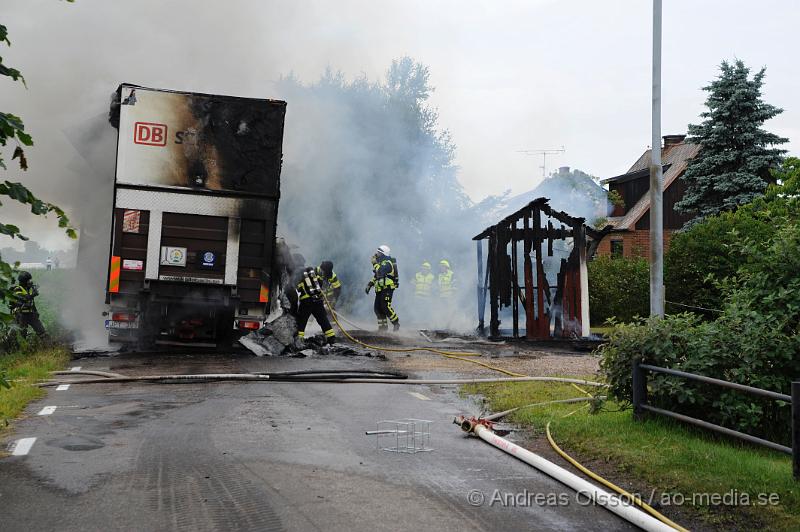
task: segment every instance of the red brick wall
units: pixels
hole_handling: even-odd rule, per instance
[[[613,233],[605,236],[598,246],[597,251],[597,256],[610,256],[611,252],[611,240],[623,240],[623,253],[624,257],[637,257],[649,258],[649,243],[650,235],[648,230],[636,230],[619,233]],[[664,230],[664,247],[665,253],[668,249],[673,230],[669,230]]]

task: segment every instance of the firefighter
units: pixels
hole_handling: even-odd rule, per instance
[[[438,295],[441,300],[448,301],[452,300],[455,294],[455,286],[454,273],[451,268],[448,260],[442,259],[439,264],[440,266],[437,282],[438,288]]]
[[[428,261],[424,261],[419,272],[416,273],[412,282],[415,286],[415,290],[414,294],[417,299],[428,300],[431,296],[434,277],[431,270],[431,265]]]
[[[11,312],[14,317],[17,324],[21,327],[23,336],[27,336],[27,331],[29,325],[39,337],[44,337],[46,333],[44,328],[40,320],[34,299],[38,294],[38,288],[33,284],[31,273],[24,271],[18,275],[18,284],[12,287],[12,294],[13,298],[10,307]]]
[[[295,276],[295,284],[297,303],[297,311],[296,315],[298,330],[298,338],[302,341],[305,337],[305,328],[312,314],[322,329],[328,344],[333,344],[335,340],[335,334],[327,315],[323,297],[323,288],[321,280],[317,273],[317,268],[307,267],[299,271],[299,274]]]
[[[369,294],[371,287],[375,287],[375,294],[374,311],[377,318],[379,331],[388,330],[388,322],[392,322],[394,331],[400,330],[399,319],[392,306],[392,299],[394,291],[399,287],[399,278],[396,260],[390,256],[390,248],[386,245],[380,245],[372,258],[373,270],[373,278],[368,284],[365,291]]]
[[[335,310],[336,304],[341,292],[341,283],[333,269],[333,263],[330,261],[323,261],[317,269],[317,274],[320,279],[325,296],[331,308]]]

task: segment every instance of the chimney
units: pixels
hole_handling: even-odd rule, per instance
[[[684,142],[687,135],[684,134],[680,135],[663,135],[663,147],[666,149],[676,146]]]
[[[570,170],[570,167],[568,166],[558,167],[558,174],[559,176],[563,176],[569,174]]]

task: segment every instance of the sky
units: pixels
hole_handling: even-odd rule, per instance
[[[28,153],[31,169],[24,174],[12,169],[3,177],[24,182],[45,199],[62,204],[73,217],[79,216],[86,192],[77,188],[71,134],[107,112],[109,96],[121,81],[162,88],[257,97],[274,97],[274,80],[289,72],[310,83],[329,67],[351,77],[382,78],[392,59],[407,55],[429,67],[435,91],[430,102],[439,110],[439,125],[453,134],[462,185],[473,201],[509,190],[516,194],[531,189],[542,178],[541,157],[520,152],[565,147],[565,153],[548,157],[548,172],[567,165],[603,178],[624,173],[650,143],[652,2],[644,0],[397,1],[363,0],[316,1],[196,0],[78,0],[73,4],[52,0],[4,0],[0,22],[8,27],[12,48],[1,50],[4,62],[24,72],[28,87],[2,80],[2,108],[22,117],[37,143]],[[699,90],[717,75],[719,61],[741,59],[754,70],[766,65],[764,99],[786,111],[767,124],[768,129],[790,139],[789,153],[800,154],[800,71],[795,64],[795,35],[800,3],[783,1],[664,0],[662,134],[685,133],[687,123],[698,123],[706,93]],[[68,243],[51,221],[35,220],[4,204],[3,211],[47,247],[62,248]],[[288,101],[287,127],[291,127],[292,107]],[[11,244],[5,236],[0,247]],[[286,153],[286,159],[303,155]]]

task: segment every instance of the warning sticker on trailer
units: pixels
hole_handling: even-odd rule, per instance
[[[142,271],[143,269],[144,261],[142,260],[124,259],[122,262],[122,269],[130,271]]]
[[[128,233],[139,233],[140,223],[140,219],[141,211],[137,210],[125,210],[123,216],[123,223],[122,228],[123,232]]]

